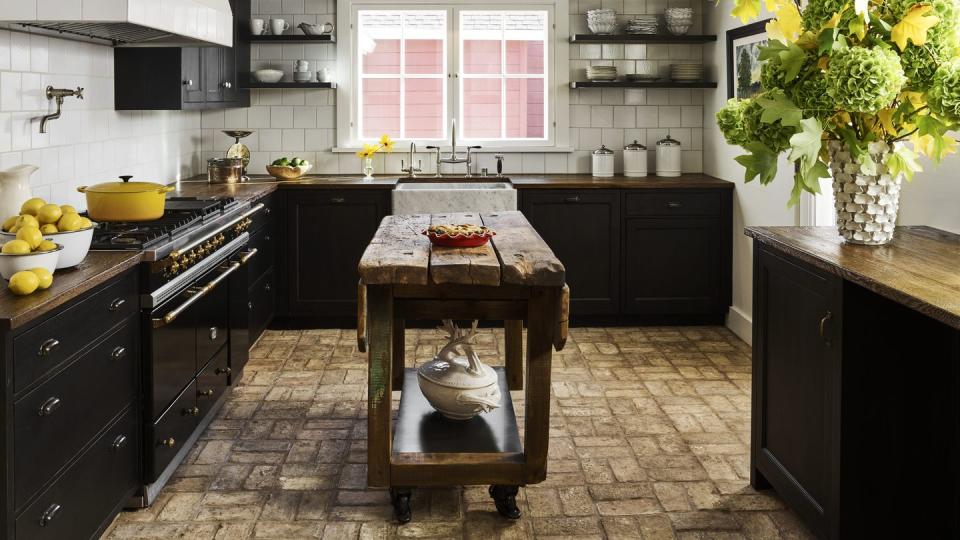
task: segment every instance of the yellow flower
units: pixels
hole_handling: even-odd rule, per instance
[[[371,157],[380,149],[372,144],[365,143],[362,149],[356,153],[357,156],[362,158]]]
[[[393,147],[395,143],[388,134],[385,134],[380,137],[379,142],[382,148],[388,153],[393,151]]]

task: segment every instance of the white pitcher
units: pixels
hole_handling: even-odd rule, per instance
[[[22,204],[32,197],[29,185],[29,178],[39,167],[27,164],[23,164],[11,168],[5,171],[0,171],[0,221],[19,214]]]

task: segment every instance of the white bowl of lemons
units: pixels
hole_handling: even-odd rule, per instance
[[[37,249],[31,250],[27,241],[16,239],[4,243],[0,251],[0,275],[4,280],[9,280],[19,272],[32,270],[38,268],[45,269],[51,276],[56,269],[63,246],[46,240],[49,244],[41,243]]]
[[[43,239],[63,246],[57,264],[56,269],[70,268],[79,264],[86,257],[91,244],[95,225],[87,218],[79,215],[74,207],[67,205],[48,204],[43,199],[33,198],[22,204],[20,216],[12,216],[4,221],[0,233],[0,242],[7,242],[16,238],[21,229],[34,227],[39,229]]]

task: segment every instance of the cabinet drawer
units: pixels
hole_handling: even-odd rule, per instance
[[[257,254],[248,262],[249,270],[249,278],[251,283],[261,278],[266,271],[274,264],[276,235],[273,224],[269,223],[257,231],[253,232],[248,243],[248,250],[257,249]]]
[[[264,203],[264,209],[251,216],[253,222],[249,230],[252,234],[265,226],[273,223],[276,210],[275,209],[275,202],[276,198],[274,194],[270,194],[258,200],[253,203],[254,206],[260,203]]]
[[[674,215],[697,216],[719,216],[721,212],[721,193],[711,192],[659,191],[648,193],[626,193],[626,217],[639,216],[665,216]]]
[[[22,398],[14,404],[15,448],[15,501],[17,508],[48,480],[135,397],[137,386],[137,366],[140,358],[136,348],[136,322],[132,319],[64,370]]]
[[[147,475],[147,483],[153,482],[181,449],[199,423],[199,411],[196,398],[197,392],[196,379],[193,379],[172,404],[151,427],[151,436],[147,442],[150,446],[147,452],[150,469]]]
[[[225,347],[209,362],[197,377],[197,406],[200,410],[199,418],[204,418],[217,400],[224,394],[228,385],[231,370],[229,363],[228,348]]]
[[[102,334],[138,310],[138,303],[135,272],[131,272],[59,314],[14,338],[13,342],[15,391],[19,391],[64,361],[73,356]]]
[[[16,518],[16,537],[36,540],[93,537],[113,519],[112,511],[128,498],[138,483],[139,429],[135,408],[130,408],[91,446],[79,460],[71,466],[59,480],[43,493]]]

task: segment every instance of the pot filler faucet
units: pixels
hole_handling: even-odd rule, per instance
[[[48,100],[54,99],[56,103],[56,111],[41,118],[39,129],[39,133],[47,133],[46,129],[46,125],[48,121],[56,119],[61,116],[61,110],[64,98],[71,96],[75,96],[79,99],[83,99],[83,88],[79,87],[75,90],[67,89],[58,89],[51,86],[46,87],[46,96]]]
[[[436,170],[435,177],[442,177],[440,170],[441,164],[458,164],[462,163],[466,164],[466,172],[464,176],[468,178],[473,176],[472,172],[473,166],[473,158],[472,151],[483,148],[479,145],[473,146],[466,146],[466,157],[460,157],[457,152],[456,129],[456,119],[451,119],[451,152],[445,159],[441,154],[441,150],[439,146],[426,146],[427,150],[436,150]]]

